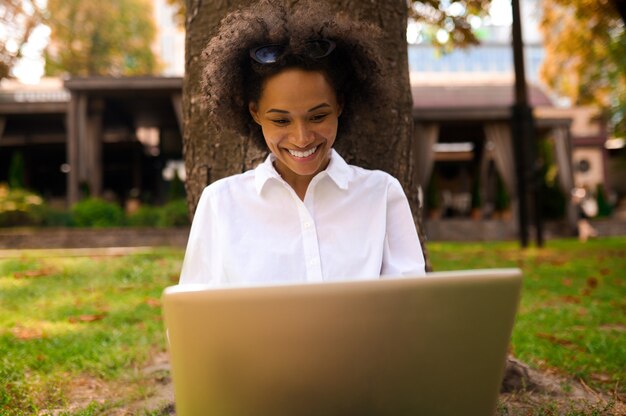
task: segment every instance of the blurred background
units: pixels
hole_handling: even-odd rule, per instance
[[[182,154],[182,80],[185,68],[185,22],[184,0],[118,0],[107,2],[84,2],[77,0],[4,0],[0,6],[0,176],[5,202],[13,189],[28,191],[13,197],[13,206],[39,200],[52,214],[15,215],[0,220],[0,225],[67,225],[76,220],[61,213],[86,199],[99,199],[119,206],[127,216],[142,211],[135,223],[156,223],[158,215],[153,209],[184,198],[185,171]],[[515,176],[510,128],[510,109],[514,102],[514,74],[511,32],[512,17],[510,0],[454,1],[411,1],[407,42],[421,183],[427,184],[424,199],[429,232],[432,239],[495,238],[515,237],[516,230]],[[626,170],[625,132],[626,84],[626,38],[623,21],[613,3],[605,1],[522,0],[521,4],[525,62],[530,104],[534,114],[542,213],[549,234],[572,235],[580,216],[614,221],[595,225],[601,233],[626,233]],[[457,227],[446,227],[446,221],[456,221]],[[498,220],[498,228],[484,226]]]

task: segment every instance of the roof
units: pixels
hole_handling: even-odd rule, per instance
[[[0,114],[19,114],[42,113],[65,113],[70,96],[69,92],[63,86],[63,81],[59,78],[42,78],[40,82],[36,84],[25,84],[17,80],[4,78],[0,83]]]
[[[182,91],[183,83],[183,79],[179,77],[148,76],[132,77],[95,77],[71,78],[64,82],[65,87],[72,91],[126,91],[131,90],[135,91],[139,90],[150,91],[161,91],[165,90],[172,91]]]
[[[511,109],[514,103],[514,78],[513,74],[487,73],[445,73],[441,72],[433,73],[411,73],[411,86],[413,101],[413,113],[416,118],[437,120],[446,119],[500,119],[509,118]],[[531,107],[552,107],[553,103],[547,95],[538,86],[529,84],[528,89],[529,103]]]

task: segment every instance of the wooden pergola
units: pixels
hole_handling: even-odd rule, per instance
[[[182,109],[181,105],[182,77],[129,77],[121,78],[99,77],[73,78],[65,81],[64,85],[71,94],[67,109],[67,158],[70,168],[67,180],[67,194],[69,206],[80,199],[80,184],[87,184],[92,195],[101,195],[103,179],[103,165],[102,148],[103,142],[124,139],[120,136],[136,136],[134,131],[111,132],[103,134],[103,122],[106,112],[112,108],[121,108],[133,119],[128,121],[136,127],[148,126],[159,127],[168,122],[174,112],[179,131],[182,135]]]

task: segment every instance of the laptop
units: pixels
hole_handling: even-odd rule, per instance
[[[304,415],[494,415],[522,282],[521,272],[518,268],[429,273],[424,277],[407,277],[376,280],[221,288],[174,286],[164,290],[163,308],[168,337],[177,415],[261,416]]]

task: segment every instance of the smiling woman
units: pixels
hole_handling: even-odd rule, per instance
[[[280,1],[266,0],[230,14],[222,21],[218,34],[208,43],[204,53],[204,90],[209,114],[221,128],[233,131],[244,137],[252,137],[257,145],[270,151],[268,158],[254,170],[220,180],[205,188],[197,208],[189,239],[180,284],[241,285],[274,282],[309,282],[352,279],[375,279],[383,276],[424,275],[424,259],[408,202],[398,181],[389,174],[348,165],[333,148],[336,141],[351,134],[351,127],[375,119],[374,108],[387,100],[387,92],[381,67],[377,43],[378,29],[341,15],[330,15],[321,3],[301,1],[294,9],[287,9]]]
[[[271,77],[266,81],[261,99],[257,102],[250,102],[249,107],[253,119],[261,126],[267,146],[276,158],[275,167],[281,176],[296,192],[303,201],[309,183],[314,176],[326,168],[330,159],[331,150],[337,134],[338,121],[342,108],[332,87],[322,73],[291,68]]]

